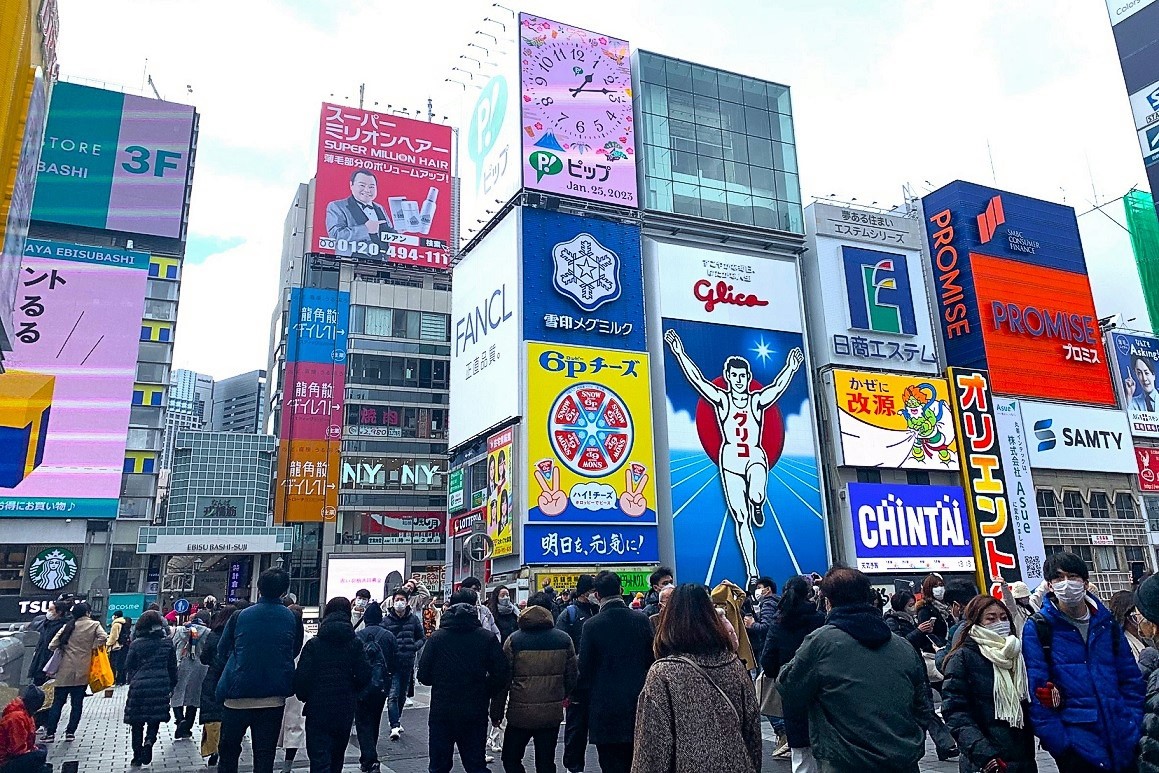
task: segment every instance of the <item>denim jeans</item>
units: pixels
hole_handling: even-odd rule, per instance
[[[388,714],[389,724],[392,729],[400,726],[401,717],[407,695],[408,688],[411,678],[413,667],[404,663],[392,676],[388,702]]]

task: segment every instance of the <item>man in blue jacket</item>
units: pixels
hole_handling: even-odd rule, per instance
[[[1088,593],[1089,570],[1082,558],[1070,553],[1056,553],[1045,561],[1043,574],[1051,585],[1041,611],[1026,622],[1023,632],[1023,649],[1031,695],[1030,720],[1043,748],[1055,758],[1060,773],[1121,773],[1134,769],[1136,746],[1140,736],[1145,692],[1143,679],[1123,632],[1106,607]]]
[[[222,672],[215,697],[224,704],[219,744],[219,773],[237,773],[243,737],[248,728],[251,732],[255,773],[272,773],[278,736],[282,722],[286,697],[294,693],[295,659],[302,647],[303,630],[294,613],[282,604],[281,598],[289,589],[289,575],[282,569],[273,568],[262,572],[258,579],[259,599],[257,603],[234,614],[225,626],[218,644],[215,665]]]

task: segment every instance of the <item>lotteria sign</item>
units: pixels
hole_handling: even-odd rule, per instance
[[[974,571],[976,566],[965,492],[961,487],[849,483],[848,490],[858,569],[870,573],[894,572]]]
[[[958,181],[942,188],[923,199],[927,232],[938,296],[939,316],[948,362],[954,366],[988,369],[994,391],[1002,394],[1101,405],[1114,405],[1115,398],[1098,332],[1098,322],[1073,208]]]

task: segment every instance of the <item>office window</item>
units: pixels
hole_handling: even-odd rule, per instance
[[[1092,546],[1094,559],[1095,570],[1100,572],[1119,571],[1120,567],[1117,550],[1114,546],[1095,545],[1097,546]]]
[[[1078,491],[1072,491],[1068,490],[1063,492],[1063,512],[1066,517],[1077,518],[1081,518],[1085,517],[1083,498]]]
[[[1058,517],[1057,508],[1057,500],[1054,491],[1049,489],[1038,489],[1036,492],[1036,502],[1040,517],[1049,518],[1054,518]]]
[[[928,471],[914,470],[909,470],[906,474],[908,485],[930,485],[930,479]]]
[[[365,307],[365,320],[363,332],[369,335],[388,337],[393,335],[393,310],[384,308]]]
[[[1083,559],[1089,567],[1093,567],[1093,554],[1091,545],[1072,545],[1069,551]]]
[[[1126,558],[1129,563],[1143,562],[1145,561],[1143,548],[1138,546],[1128,546],[1124,548],[1126,557]]]
[[[1114,504],[1116,517],[1120,519],[1136,519],[1138,515],[1134,496],[1128,492],[1119,492],[1115,495]]]
[[[444,314],[424,312],[420,314],[420,336],[422,340],[429,340],[445,342],[449,340],[449,315]]]
[[[861,483],[881,483],[881,474],[879,470],[875,469],[857,469],[857,480]]]
[[[1090,514],[1092,518],[1110,518],[1110,503],[1109,498],[1106,492],[1098,491],[1091,492],[1089,504],[1090,510]]]

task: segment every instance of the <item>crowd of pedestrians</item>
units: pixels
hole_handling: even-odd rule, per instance
[[[847,566],[786,579],[780,593],[773,578],[759,577],[747,593],[731,583],[678,585],[666,566],[653,573],[644,598],[626,598],[620,576],[611,571],[579,576],[576,587],[561,596],[548,586],[517,606],[510,587],[498,586],[483,600],[481,581],[469,577],[443,606],[418,581],[407,581],[380,603],[367,592],[326,601],[316,636],[307,635],[285,571],[271,568],[258,577],[259,602],[223,606],[208,597],[192,617],[147,610],[135,621],[116,613],[107,634],[84,600],[62,599],[32,627],[40,633],[28,674],[33,682],[0,714],[0,773],[41,772],[67,702],[72,706],[62,741],[72,740],[81,719],[92,659],[107,648],[117,683],[128,686],[123,715],[132,741],[131,768],[149,767],[161,724],[175,721],[174,741],[190,740],[199,715],[202,755],[210,768],[233,773],[248,736],[255,773],[273,773],[279,747],[288,772],[302,748],[314,773],[341,771],[353,731],[357,738],[360,772],[381,771],[378,747],[385,712],[392,742],[403,734],[402,716],[416,681],[429,686],[428,749],[430,773],[450,773],[456,750],[467,773],[485,773],[498,755],[505,773],[524,773],[529,745],[537,773],[555,772],[561,729],[566,773],[584,771],[593,760],[603,773],[754,773],[762,769],[762,720],[778,736],[773,755],[790,757],[794,773],[854,771],[914,772],[925,753],[928,735],[941,759],[957,758],[962,773],[1036,772],[1039,749],[1053,756],[1061,773],[1159,773],[1159,652],[1154,647],[1159,617],[1159,578],[1101,601],[1090,584],[1088,566],[1075,554],[1050,555],[1040,588],[993,578],[997,594],[979,593],[972,583],[929,574],[919,588],[876,592],[868,576]]]

